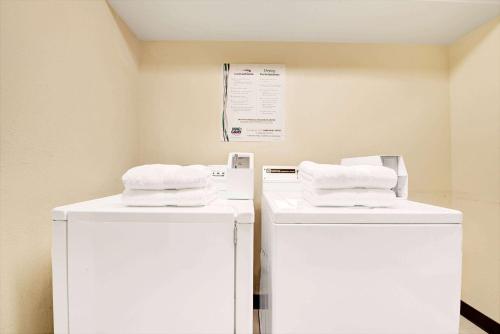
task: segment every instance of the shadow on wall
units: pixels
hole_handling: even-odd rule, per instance
[[[51,262],[50,260],[35,266],[24,266],[20,265],[18,269],[20,271],[18,284],[24,287],[30,287],[37,290],[38,293],[32,293],[28,290],[19,288],[17,289],[18,295],[16,299],[17,303],[16,307],[19,312],[16,312],[17,318],[17,333],[29,333],[36,329],[38,333],[53,333],[53,318],[52,291]],[[36,296],[39,298],[32,298]]]

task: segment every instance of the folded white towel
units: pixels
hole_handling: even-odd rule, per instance
[[[147,190],[125,189],[122,195],[122,203],[127,206],[144,206],[148,207],[155,206],[204,206],[208,204],[216,198],[216,188],[212,184],[207,187],[190,189],[168,190]]]
[[[337,165],[319,164],[309,161],[304,161],[299,166],[299,176],[302,181],[310,182],[313,188],[324,189],[340,189],[359,188],[390,189],[397,185],[397,176],[394,170],[383,166],[363,165],[347,166]]]
[[[151,190],[178,189],[199,188],[206,187],[210,179],[210,171],[206,166],[196,165],[185,166],[173,165],[153,164],[151,165],[145,165],[134,167],[128,170],[122,177],[123,184],[126,189]]]
[[[374,207],[390,207],[394,205],[397,197],[393,191],[386,189],[364,189],[360,188],[348,189],[333,189],[329,190],[319,189],[315,189],[306,187],[303,191],[303,198],[313,206],[322,206],[345,207],[359,206]]]

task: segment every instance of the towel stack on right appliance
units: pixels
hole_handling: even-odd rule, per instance
[[[350,334],[404,334],[408,333],[435,334],[455,334],[459,333],[461,270],[462,214],[458,211],[407,200],[408,192],[408,176],[402,156],[371,156],[343,159],[339,166],[304,162],[298,166],[264,166],[263,172],[260,328],[262,333],[287,334],[311,333]]]
[[[299,176],[303,190],[303,197],[310,203],[315,206],[328,206],[347,207],[356,206],[379,207],[389,207],[395,204],[396,194],[392,189],[397,185],[397,175],[395,170],[381,165],[357,165],[351,166],[320,164],[309,161],[304,161],[299,166]]]

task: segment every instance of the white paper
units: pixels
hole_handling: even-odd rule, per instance
[[[223,64],[223,100],[222,123],[222,137],[224,141],[278,141],[284,138],[284,109],[283,105],[284,95],[285,69],[284,65],[248,64]]]

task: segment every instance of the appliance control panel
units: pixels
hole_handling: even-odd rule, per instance
[[[263,166],[263,183],[270,182],[298,182],[298,168],[295,166]]]
[[[211,171],[211,175],[213,178],[220,179],[224,178],[226,173],[226,168],[228,168],[224,165],[210,165],[207,167],[209,167]]]
[[[254,154],[247,152],[231,152],[228,157],[228,162],[226,171],[227,187],[227,199],[253,199],[254,195]]]

